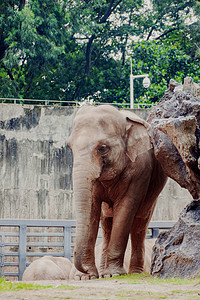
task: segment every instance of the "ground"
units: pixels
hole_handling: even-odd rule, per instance
[[[42,300],[65,299],[79,299],[106,300],[134,299],[138,300],[161,299],[169,299],[200,300],[200,278],[198,279],[188,281],[176,279],[174,280],[161,280],[155,279],[148,275],[134,275],[118,277],[106,279],[100,279],[84,281],[43,281],[25,284],[23,283],[9,283],[9,288],[7,288],[7,281],[2,289],[0,284],[0,300],[6,300],[12,299],[21,300]]]

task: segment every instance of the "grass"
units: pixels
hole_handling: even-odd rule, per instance
[[[10,291],[27,290],[33,290],[49,288],[53,288],[53,286],[49,285],[50,286],[45,286],[37,284],[28,283],[20,282],[11,282],[2,278],[0,278],[0,291]]]
[[[13,292],[23,290],[47,290],[44,293],[48,295],[51,294],[53,298],[58,299],[76,299],[79,295],[81,298],[85,297],[89,299],[128,299],[146,300],[153,299],[178,299],[178,298],[190,300],[200,300],[199,290],[198,289],[200,285],[200,278],[192,279],[168,278],[170,279],[155,278],[148,274],[129,274],[131,275],[118,276],[110,278],[100,279],[98,280],[104,281],[102,280],[114,281],[116,282],[116,286],[120,286],[122,289],[115,290],[113,287],[113,291],[106,291],[102,290],[102,285],[100,285],[100,288],[91,288],[88,292],[88,288],[85,289],[81,287],[77,286],[60,284],[58,285],[42,285],[33,283],[17,282],[12,282],[4,279],[0,277],[0,293],[3,291],[9,291]],[[147,287],[152,285],[158,285],[162,286],[166,292],[162,293],[156,286],[153,290]],[[137,284],[141,284],[141,288],[138,290],[133,287]],[[185,291],[185,286],[182,291],[181,285],[190,285]],[[76,290],[75,294],[70,292],[70,290]],[[120,284],[124,282],[125,285],[118,285],[118,281]],[[128,289],[126,289],[126,284],[130,285]],[[170,288],[165,286],[167,284],[171,285]],[[146,284],[146,288],[144,290],[144,286],[142,284]],[[52,294],[52,288],[54,291]]]
[[[176,288],[162,294],[159,292],[142,291],[133,291],[135,290],[129,291],[123,290],[118,293],[118,299],[135,299],[139,300],[160,299],[171,299],[179,297],[182,299],[193,300],[200,300],[200,292],[197,288],[196,290],[195,287],[200,285],[200,277],[195,279],[170,278],[166,279],[160,278],[155,278],[149,274],[141,273],[143,274],[134,274],[112,277],[114,278],[104,278],[107,280],[124,281],[124,283],[132,285],[137,284],[144,284],[164,286],[168,284]],[[181,290],[181,288],[176,290],[177,286],[181,286],[182,285],[190,285],[194,286],[194,289],[190,291]]]
[[[160,299],[176,299],[199,300],[199,295],[197,291],[184,292],[182,291],[165,292],[163,296],[160,292],[137,291],[120,291],[117,295],[118,299],[120,300],[127,299],[148,300],[153,299],[151,300]]]
[[[11,291],[28,290],[37,290],[53,288],[64,289],[68,289],[72,290],[78,288],[73,286],[67,285],[60,285],[56,287],[52,285],[41,285],[32,283],[16,282],[12,282],[8,280],[3,279],[5,278],[0,277],[0,292],[3,291]]]
[[[132,284],[143,284],[145,281],[145,283],[154,284],[171,284],[175,285],[192,284],[200,284],[200,277],[193,279],[174,278],[169,278],[165,279],[157,277],[156,278],[151,275],[147,273],[143,273],[139,274],[131,274],[113,277],[114,278],[105,278],[105,280],[118,280],[116,279],[125,280],[127,283]]]

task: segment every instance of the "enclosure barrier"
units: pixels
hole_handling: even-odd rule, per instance
[[[9,278],[14,277],[22,281],[22,276],[25,269],[34,259],[46,255],[65,257],[73,261],[73,253],[75,234],[75,230],[76,224],[75,220],[16,220],[0,219],[0,258],[1,256],[0,276],[8,277]],[[147,234],[146,238],[156,238],[158,235],[160,230],[171,228],[175,222],[169,221],[164,222],[154,221],[149,224],[148,234]],[[101,238],[101,229],[100,227],[98,238]]]
[[[49,106],[53,105],[60,106],[72,106],[79,107],[87,104],[94,105],[104,105],[102,104],[108,105],[112,105],[116,106],[120,108],[130,108],[130,103],[107,103],[89,100],[79,101],[70,101],[60,100],[56,100],[50,99],[52,100],[42,99],[28,99],[8,98],[0,98],[0,103],[5,103],[10,104],[8,103],[19,104],[39,105],[44,105]],[[148,103],[134,103],[134,107],[132,108],[137,109],[150,108],[156,104]]]

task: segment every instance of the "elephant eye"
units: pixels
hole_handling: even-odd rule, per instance
[[[98,148],[98,151],[100,155],[104,155],[108,153],[110,149],[110,147],[104,144],[102,145]]]

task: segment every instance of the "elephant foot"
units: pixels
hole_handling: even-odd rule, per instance
[[[144,256],[140,257],[142,256],[136,257],[136,255],[134,255],[130,260],[129,268],[128,270],[128,274],[141,273],[145,272],[144,271]]]
[[[123,275],[127,274],[124,268],[123,267],[109,266],[109,267],[105,269],[105,270],[100,273],[100,277],[102,277],[103,278],[116,276]]]
[[[144,268],[142,267],[132,267],[130,268],[129,266],[128,274],[143,273],[144,272]]]
[[[70,280],[87,280],[96,279],[100,276],[96,273],[95,274],[93,273],[83,273],[77,270],[74,265],[73,265],[70,272],[69,277]]]
[[[96,279],[99,278],[94,275],[92,275],[84,273],[77,271],[74,276],[74,280],[78,280],[76,281],[81,280],[83,280],[81,281],[86,280]]]

